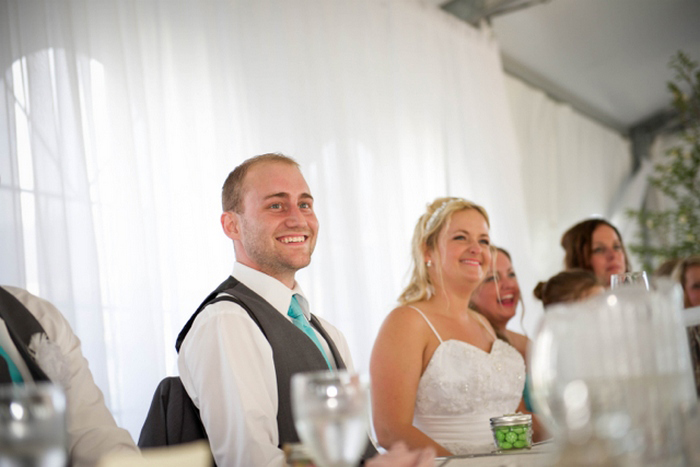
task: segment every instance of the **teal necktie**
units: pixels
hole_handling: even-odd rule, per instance
[[[6,362],[11,379],[13,383],[23,383],[23,379],[19,370],[16,365],[10,357],[0,345],[0,358],[3,358]]]
[[[292,322],[314,342],[325,359],[329,369],[333,369],[327,356],[321,344],[312,328],[304,315],[296,297],[297,294],[293,294],[291,302],[288,312],[288,316],[292,317]]]

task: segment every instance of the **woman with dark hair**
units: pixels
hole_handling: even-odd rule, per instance
[[[606,288],[610,286],[610,277],[614,274],[621,274],[630,270],[629,263],[623,241],[617,228],[604,219],[596,218],[582,221],[567,230],[562,237],[561,244],[565,251],[565,269],[571,269],[578,268],[592,271]]]
[[[412,245],[413,274],[409,284],[399,298],[400,306],[389,313],[380,330],[374,345],[370,362],[371,390],[374,426],[380,446],[389,446],[398,441],[403,441],[411,448],[433,446],[439,456],[493,451],[493,442],[489,419],[524,409],[522,398],[525,370],[523,358],[515,348],[497,336],[489,322],[480,314],[469,308],[470,296],[484,278],[491,260],[488,216],[483,208],[461,198],[439,198],[429,205],[415,227]]]
[[[581,269],[572,269],[558,273],[546,281],[542,281],[537,284],[533,292],[536,298],[542,301],[545,307],[559,303],[567,303],[582,300],[596,294],[601,293],[605,290],[596,276],[592,271]]]

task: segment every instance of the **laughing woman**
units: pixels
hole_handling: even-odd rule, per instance
[[[525,359],[529,340],[525,335],[506,329],[508,322],[515,316],[517,307],[521,302],[521,295],[516,274],[511,261],[511,256],[505,249],[498,247],[492,247],[491,251],[493,259],[483,283],[479,286],[472,296],[471,307],[487,318],[499,336],[501,336],[517,349]]]
[[[524,360],[515,348],[497,337],[491,324],[481,315],[469,308],[471,295],[483,279],[491,260],[488,217],[484,208],[459,198],[439,198],[429,205],[415,227],[412,245],[413,273],[410,283],[399,298],[400,305],[387,316],[380,330],[372,352],[370,365],[373,420],[379,443],[386,448],[398,441],[404,441],[412,448],[433,446],[441,456],[492,451],[489,419],[524,408],[521,400],[525,376]]]
[[[492,246],[491,251],[493,259],[484,280],[473,294],[470,306],[488,319],[499,337],[505,340],[518,350],[527,362],[526,354],[530,341],[527,336],[507,329],[508,322],[515,316],[518,305],[522,302],[518,280],[508,251],[499,247]],[[527,411],[533,411],[530,399],[528,383],[526,383],[523,395]],[[539,422],[535,419],[536,428],[541,431],[538,424]]]

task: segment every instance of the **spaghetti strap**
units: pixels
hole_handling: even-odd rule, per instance
[[[418,312],[423,318],[437,337],[440,343],[444,342],[432,324],[421,310],[411,305],[407,306]]]
[[[492,328],[486,320],[486,318],[478,312],[474,311],[474,313],[481,322],[482,326],[484,326],[485,330],[496,340],[498,339],[497,335],[495,333],[492,329]]]

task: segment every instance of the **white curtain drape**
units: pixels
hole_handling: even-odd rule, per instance
[[[433,7],[406,1],[253,0],[185,1],[62,0],[35,2],[0,0],[0,171],[0,283],[23,286],[53,302],[66,314],[83,342],[84,351],[119,423],[137,436],[156,384],[164,375],[176,373],[174,337],[201,300],[231,271],[233,249],[219,229],[220,187],[229,171],[247,157],[265,152],[281,151],[299,160],[315,198],[321,230],[312,265],[297,276],[316,311],[346,333],[358,369],[366,370],[375,333],[407,280],[410,239],[415,221],[431,199],[448,194],[467,197],[485,206],[492,216],[492,240],[512,250],[526,295],[556,249],[562,226],[579,218],[565,203],[572,202],[586,214],[606,208],[628,165],[623,139],[609,136],[616,151],[588,140],[596,133],[557,122],[562,111],[525,92],[514,98],[501,70],[497,43],[488,30],[479,31]],[[559,168],[558,157],[573,157],[574,170]],[[551,131],[568,140],[568,145],[552,146]],[[538,313],[528,311],[531,326]]]
[[[553,100],[544,93],[512,77],[507,77],[506,87],[519,147],[523,162],[521,174],[531,241],[528,250],[534,259],[528,277],[519,276],[526,306],[525,329],[532,329],[541,314],[541,304],[532,298],[532,291],[537,282],[548,278],[563,268],[564,251],[559,244],[563,233],[580,220],[594,216],[601,216],[614,222],[620,221],[625,207],[641,206],[642,194],[630,190],[632,162],[629,140],[617,133],[577,112],[568,105]],[[515,265],[517,272],[523,268],[518,260]],[[625,205],[619,202],[626,192]]]

